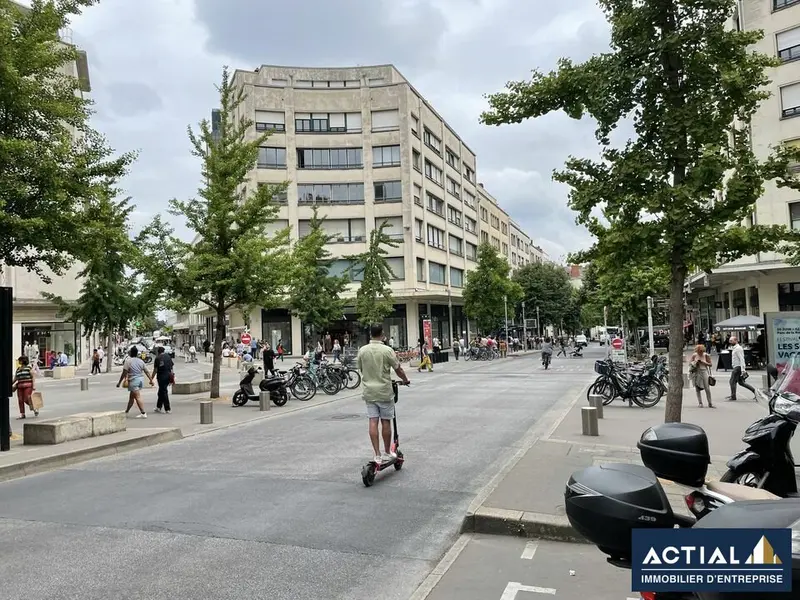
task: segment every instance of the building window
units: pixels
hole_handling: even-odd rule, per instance
[[[414,194],[414,203],[419,206],[423,206],[423,203],[421,199],[421,195],[422,189],[420,188],[422,187],[417,184],[413,184]]]
[[[427,204],[428,210],[440,216],[444,217],[444,208],[445,204],[443,200],[428,192],[427,195]]]
[[[390,280],[405,280],[405,275],[404,268],[405,266],[403,257],[391,257],[386,259],[387,265],[389,267],[390,275]]]
[[[459,169],[459,159],[457,155],[448,147],[446,150],[446,160],[447,164],[457,170]]]
[[[508,245],[505,243],[503,243],[502,246],[502,251],[505,256],[508,256],[509,251],[508,250]]]
[[[312,86],[312,81],[308,80],[296,80],[295,83],[295,87],[300,88],[311,88]]]
[[[517,254],[513,252],[512,252],[511,256],[511,260],[512,264],[516,265],[517,263]]]
[[[488,223],[488,212],[485,208],[481,207],[480,212],[482,222],[483,221],[487,223]]]
[[[426,159],[425,162],[425,173],[426,177],[441,186],[442,184],[442,177],[443,175],[441,170]]]
[[[386,182],[378,182],[374,183],[374,188],[375,202],[396,202],[402,200],[402,186],[401,181],[388,181]]]
[[[418,117],[412,114],[411,117],[411,131],[414,136],[418,138],[419,138],[419,121]]]
[[[268,147],[259,147],[258,164],[258,168],[286,168],[286,148]]]
[[[783,283],[778,285],[778,293],[779,311],[800,311],[800,283]],[[727,308],[727,303],[725,305]]]
[[[345,113],[345,125],[347,133],[354,133],[362,131],[362,116],[360,112],[353,113]]]
[[[449,193],[458,198],[460,198],[460,189],[461,191],[460,185],[455,182],[455,181],[448,177],[447,182],[446,188]]]
[[[501,224],[501,230],[504,235],[507,234],[508,230],[507,224],[504,222],[502,223]]]
[[[446,285],[446,269],[445,265],[429,261],[429,282],[435,284],[439,284]]]
[[[784,62],[792,61],[800,58],[800,27],[798,27],[776,34],[778,57]]]
[[[444,241],[445,232],[444,231],[429,224],[427,227],[427,233],[428,245],[438,249],[445,250]]]
[[[413,166],[417,171],[422,172],[421,165],[421,154],[416,150],[412,150],[412,162]]]
[[[786,118],[800,115],[800,83],[785,86],[780,88],[782,111],[782,117]]]
[[[796,149],[800,148],[800,139],[796,139],[783,142],[783,145],[791,149],[797,150]],[[789,172],[794,173],[800,172],[800,162],[794,161],[790,161],[787,166]]]
[[[373,148],[373,166],[376,167],[400,166],[400,145],[393,145],[391,146],[379,146]]]
[[[466,259],[473,261],[477,261],[478,250],[476,245],[469,242],[465,242],[466,250]]]
[[[295,118],[295,129],[297,133],[336,133],[357,132],[361,131],[361,113],[296,113]]]
[[[376,229],[383,225],[387,226],[384,231],[390,240],[403,241],[404,237],[403,228],[403,216],[396,216],[394,217],[379,217],[375,219],[375,223]]]
[[[491,224],[493,228],[498,229],[500,228],[500,221],[498,217],[492,214],[491,219]]]
[[[458,256],[463,256],[463,240],[451,234],[449,237],[449,249],[451,254]]]
[[[419,282],[426,282],[426,275],[425,260],[421,258],[416,258],[416,280]]]
[[[423,221],[419,219],[415,219],[415,237],[416,241],[420,242],[424,242],[423,229]]]
[[[462,218],[462,214],[460,211],[449,205],[447,207],[447,218],[449,222],[461,228]]]
[[[800,230],[800,202],[789,203],[790,221],[790,225],[791,229],[796,230]]]
[[[338,169],[359,168],[363,167],[362,148],[344,148],[342,149],[297,149],[297,153],[298,169]]]
[[[392,110],[388,110],[372,111],[372,132],[394,131],[399,129],[399,112],[396,108]]]
[[[474,234],[477,232],[477,221],[467,216],[466,215],[464,219],[465,227],[466,231],[470,232]]]
[[[481,231],[480,235],[481,237],[481,243],[488,243],[489,241],[489,237],[488,232],[484,231]]]
[[[385,79],[381,77],[377,77],[379,78],[369,78],[368,80],[368,84],[370,87],[384,85],[385,83]]]
[[[298,204],[364,204],[364,183],[346,183],[344,184],[298,184]]]
[[[272,195],[272,201],[277,204],[288,204],[288,193],[286,189],[284,189],[276,194]],[[260,190],[264,188],[274,187],[269,184],[265,183],[258,183],[258,189]]]
[[[773,0],[773,6],[774,10],[777,10],[788,7],[800,2],[800,0]]]
[[[475,207],[475,196],[469,192],[468,191],[464,191],[463,200],[464,204],[474,209]]]
[[[465,165],[465,169],[464,176],[467,180],[474,183],[475,173],[473,169],[468,166]]]
[[[271,85],[278,87],[287,87],[288,85],[288,81],[287,79],[277,78],[272,78],[271,81]]]
[[[450,285],[453,287],[462,288],[464,283],[464,271],[454,267],[450,267]]]
[[[424,130],[423,139],[424,143],[430,148],[437,154],[441,156],[441,140],[440,140],[426,128]]]
[[[354,243],[363,242],[366,238],[366,225],[364,219],[325,219],[322,223],[322,228],[324,232],[330,239],[330,243]],[[298,234],[301,239],[309,235],[311,231],[311,221],[307,220],[300,220],[298,223]]]
[[[284,112],[272,111],[267,111],[255,110],[255,127],[257,131],[270,131],[285,132],[285,116]]]
[[[491,240],[491,244],[495,249],[499,251],[500,249],[500,242],[499,238],[492,236]]]

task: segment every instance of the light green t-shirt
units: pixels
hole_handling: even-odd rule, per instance
[[[399,367],[399,362],[392,348],[377,340],[371,340],[370,343],[360,348],[357,359],[357,365],[362,377],[362,396],[365,402],[391,402],[394,398],[392,386],[391,371]]]

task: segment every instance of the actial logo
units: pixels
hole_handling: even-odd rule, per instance
[[[791,531],[787,529],[764,530],[750,529],[634,529],[632,533],[632,591],[654,591],[652,592],[715,590],[721,592],[743,591],[748,592],[778,592],[791,590]]]

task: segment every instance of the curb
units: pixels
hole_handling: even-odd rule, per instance
[[[176,428],[162,430],[138,437],[120,441],[111,441],[94,447],[75,450],[61,454],[23,461],[0,467],[0,482],[3,482],[68,466],[91,460],[144,448],[178,440],[183,437],[180,429]]]

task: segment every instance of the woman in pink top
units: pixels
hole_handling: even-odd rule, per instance
[[[706,351],[705,345],[699,343],[696,347],[695,352],[690,359],[690,375],[693,380],[699,406],[703,407],[701,395],[701,391],[705,390],[706,398],[709,408],[715,408],[712,403],[709,379],[711,375],[712,360],[710,356]]]

